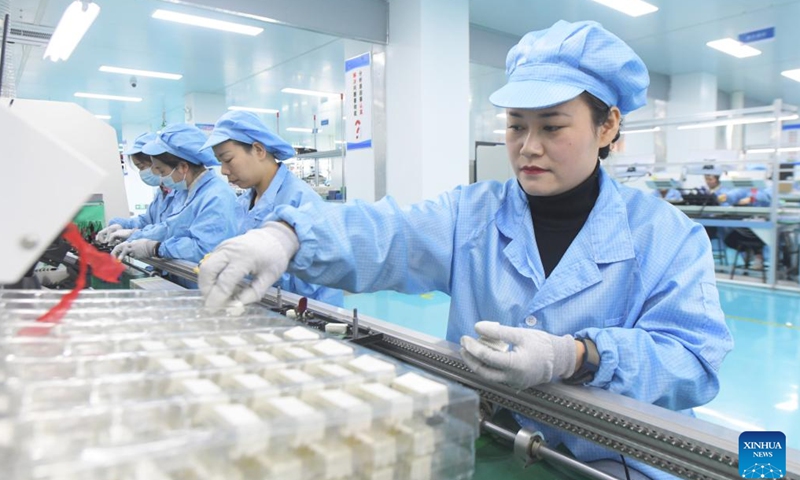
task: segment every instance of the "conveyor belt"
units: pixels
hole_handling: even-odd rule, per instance
[[[474,389],[484,400],[519,413],[538,422],[563,430],[683,478],[695,480],[710,480],[740,478],[738,471],[738,432],[668,410],[598,389],[555,384],[519,391],[480,379],[462,362],[454,345],[362,315],[358,318],[360,327],[376,335],[368,347]],[[352,324],[348,311],[311,300],[308,306],[317,318]],[[173,265],[169,262],[153,262],[154,266],[191,280],[197,279],[190,265]],[[787,453],[787,480],[800,480],[800,452],[790,449]],[[285,292],[280,298],[289,305],[296,305],[299,296]],[[265,305],[275,304],[276,294],[273,289],[264,299]]]

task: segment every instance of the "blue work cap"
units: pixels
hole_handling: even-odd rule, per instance
[[[145,132],[147,133],[140,134],[134,141],[133,145],[128,149],[123,152],[124,155],[133,155],[137,154],[142,153],[142,149],[145,144],[155,139],[157,134],[153,133]]]
[[[255,142],[261,143],[277,160],[284,160],[295,156],[295,151],[292,146],[268,128],[257,115],[251,112],[234,110],[226,113],[216,122],[214,129],[202,149],[210,148],[229,140],[234,140],[251,145]]]
[[[568,101],[587,91],[610,106],[617,106],[624,115],[645,105],[649,76],[645,64],[627,44],[595,22],[589,21],[571,23],[561,20],[548,29],[528,33],[509,51],[506,62],[506,74],[509,82],[490,96],[490,101],[496,106],[506,108],[540,109],[554,106]]]
[[[220,165],[211,152],[200,150],[206,140],[205,134],[194,125],[186,124],[172,124],[156,134],[156,138],[143,146],[142,152],[148,155],[155,156],[168,152],[186,161],[197,165],[210,166]]]

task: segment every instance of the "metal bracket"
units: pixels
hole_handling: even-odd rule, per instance
[[[526,468],[541,459],[536,454],[539,447],[546,443],[543,436],[540,432],[531,430],[527,428],[522,428],[517,433],[514,440],[514,453],[516,457],[524,462]]]

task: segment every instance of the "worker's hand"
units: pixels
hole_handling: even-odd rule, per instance
[[[133,241],[120,243],[110,253],[118,259],[121,259],[125,256],[130,256],[134,258],[151,258],[156,256],[156,249],[159,243],[158,241],[146,239],[138,239]]]
[[[122,242],[127,240],[137,229],[119,229],[109,234],[107,242],[110,245],[116,245]]]
[[[109,239],[110,234],[117,231],[122,229],[122,226],[118,224],[113,224],[101,230],[97,233],[95,238],[97,242],[103,244],[107,244]]]
[[[498,340],[511,344],[513,348],[506,352],[495,350],[471,337],[465,336],[461,337],[461,354],[464,361],[475,373],[488,380],[506,384],[518,389],[522,389],[549,382],[558,378],[568,378],[573,374],[576,366],[576,341],[571,335],[557,336],[538,330],[502,326],[496,322],[481,321],[475,324],[475,332],[490,340]]]
[[[727,198],[727,195],[725,194],[720,194],[717,198],[719,203],[721,204],[726,202]]]
[[[263,227],[251,230],[242,235],[226,241],[219,245],[201,265],[198,281],[200,289],[205,298],[205,304],[209,307],[223,307],[231,301],[238,301],[245,305],[260,300],[271,286],[275,283],[286,270],[291,259],[299,248],[299,240],[291,228],[280,222],[267,222]],[[248,274],[252,275],[252,280],[249,286],[239,290],[238,285]]]
[[[750,205],[752,202],[752,198],[750,197],[746,197],[744,198],[743,198],[737,202],[737,205],[742,206]]]

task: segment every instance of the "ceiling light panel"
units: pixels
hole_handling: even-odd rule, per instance
[[[206,28],[236,33],[252,36],[256,36],[263,32],[263,28],[257,27],[192,15],[159,9],[153,13],[152,18]]]

